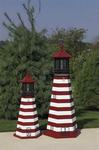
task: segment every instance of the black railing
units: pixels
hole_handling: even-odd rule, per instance
[[[27,91],[23,91],[21,95],[24,96],[33,96],[34,98],[34,93],[30,91],[26,92]]]
[[[69,68],[68,70],[64,70],[56,69],[55,68],[54,73],[61,74],[68,74],[69,72]]]

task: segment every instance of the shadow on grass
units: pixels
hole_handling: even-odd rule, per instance
[[[79,117],[83,116],[83,114],[87,111],[83,109],[77,109],[76,112],[76,116],[80,116]]]
[[[96,109],[92,108],[94,109],[90,108],[91,109],[85,108],[81,108],[83,109],[80,108],[78,109],[76,109],[76,116],[82,117],[82,115],[83,117],[85,113],[86,114],[88,112],[94,112],[92,113],[97,112],[99,112],[99,109],[94,108]]]
[[[98,119],[93,118],[89,118],[88,120],[87,118],[85,119],[78,120],[77,124],[79,129],[87,128],[87,124],[90,125],[88,124],[93,124],[91,123],[95,121]],[[92,129],[92,126],[91,127]]]

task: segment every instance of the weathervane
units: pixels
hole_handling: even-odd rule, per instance
[[[60,49],[64,49],[64,40],[63,39],[59,39],[59,43],[58,41]]]

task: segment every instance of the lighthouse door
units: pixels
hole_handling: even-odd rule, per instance
[[[31,137],[31,129],[32,128],[28,127],[26,129],[27,132],[26,133],[27,137]]]

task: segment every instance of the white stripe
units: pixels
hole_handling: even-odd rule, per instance
[[[50,122],[62,124],[60,123],[72,123],[76,121],[76,117],[75,117],[71,119],[56,119],[49,117],[48,120]]]
[[[34,137],[40,134],[40,131],[39,131],[32,133],[31,132],[31,136],[28,136],[28,133],[22,133],[18,131],[16,131],[16,135],[22,137],[29,137],[34,136]]]
[[[26,123],[24,122],[34,122],[38,121],[38,117],[37,117],[33,119],[26,119],[18,118],[18,121]]]
[[[52,91],[58,91],[62,92],[60,91],[64,92],[67,91],[65,92],[70,91],[72,90],[71,87],[52,87]]]
[[[61,127],[63,128],[58,127],[54,127],[49,125],[47,125],[47,129],[50,130],[57,131],[55,132],[60,132],[73,131],[77,128],[77,125],[73,126],[74,127],[70,127],[66,128],[68,127],[65,128]]]
[[[34,102],[35,100],[35,98],[21,98],[21,102]]]
[[[70,79],[53,79],[53,83],[59,83],[63,84],[66,83],[70,83]]]
[[[51,98],[54,99],[70,99],[74,97],[71,95],[53,95],[52,93]]]
[[[58,116],[65,115],[71,115],[75,113],[75,110],[74,109],[70,111],[59,111],[49,110],[49,114],[53,114]]]
[[[21,104],[20,107],[21,108],[26,108],[27,109],[32,108],[36,108],[36,104],[30,105],[25,105]]]
[[[32,115],[30,116],[35,115],[37,114],[37,111],[29,112],[27,112],[19,111],[19,115],[23,115],[25,116]]]
[[[30,126],[24,126],[17,124],[17,128],[23,129],[24,130],[28,128],[35,129],[39,127],[39,124],[34,125]]]
[[[56,102],[52,102],[51,101],[50,106],[57,107],[70,107],[74,106],[74,102],[68,103],[56,103],[58,102],[54,103]]]

